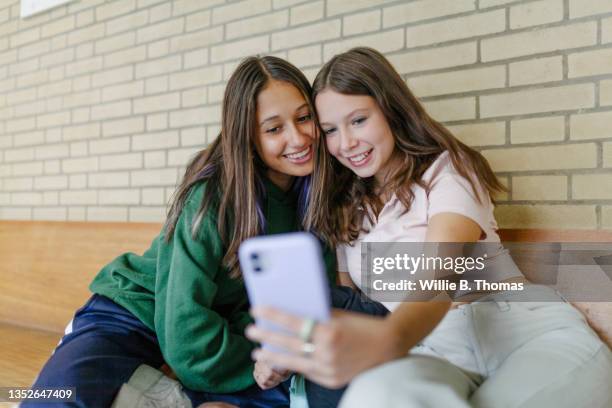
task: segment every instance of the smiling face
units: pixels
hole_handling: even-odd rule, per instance
[[[342,94],[327,88],[317,95],[315,103],[328,150],[342,164],[350,169],[361,178],[375,177],[378,184],[383,184],[390,165],[395,148],[394,136],[384,115],[374,98],[364,95],[352,95]]]
[[[296,87],[286,82],[271,80],[259,94],[257,100],[257,136],[255,142],[257,153],[268,168],[267,175],[273,183],[285,190],[289,188],[293,176],[305,176],[311,173],[313,169],[313,145],[316,135],[312,114],[304,97]]]

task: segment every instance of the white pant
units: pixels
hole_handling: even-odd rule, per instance
[[[470,303],[450,311],[431,334],[412,350],[408,357],[373,368],[354,379],[341,401],[340,408],[376,407],[485,407],[556,407],[612,407],[612,353],[590,328],[581,313],[559,298],[554,302],[515,302],[515,294],[499,293],[488,296],[492,301]],[[555,297],[553,289],[534,285],[529,290],[534,299]]]

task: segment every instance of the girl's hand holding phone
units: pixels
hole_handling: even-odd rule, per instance
[[[256,362],[275,367],[283,367],[289,371],[302,373],[309,379],[328,388],[339,388],[349,383],[354,377],[367,369],[391,360],[398,357],[399,349],[393,329],[384,318],[368,316],[341,310],[334,310],[331,319],[324,323],[317,323],[310,337],[310,341],[304,341],[299,337],[307,320],[269,307],[257,307],[252,310],[253,316],[273,323],[285,329],[289,334],[285,334],[252,325],[247,328],[246,335],[251,340],[269,345],[276,349],[283,349],[288,352],[271,351],[271,348],[254,350],[253,357]]]
[[[273,366],[269,365],[262,361],[256,361],[253,374],[254,378],[261,389],[266,390],[274,387],[288,379],[292,373],[288,370],[284,370],[276,368],[273,368]]]

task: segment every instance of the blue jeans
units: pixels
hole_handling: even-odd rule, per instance
[[[350,288],[342,286],[331,289],[332,307],[375,316],[386,316],[389,312],[381,303],[371,300]],[[305,384],[309,408],[331,408],[337,406],[347,387],[343,387],[338,389],[329,389],[308,380],[307,379]]]
[[[76,387],[76,402],[52,405],[91,408],[110,406],[123,383],[127,382],[137,367],[143,364],[158,368],[165,363],[155,334],[130,312],[104,296],[93,295],[85,305],[77,311],[62,340],[43,368],[32,387]],[[256,385],[241,391],[230,394],[217,394],[183,389],[194,406],[211,401],[221,401],[244,407],[262,408],[273,407],[287,407],[289,403],[288,385],[282,384],[272,389],[262,390]],[[23,402],[20,407],[27,408],[36,407],[47,408],[51,404],[35,402]]]

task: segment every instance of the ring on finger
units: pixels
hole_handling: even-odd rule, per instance
[[[301,351],[304,357],[310,357],[315,351],[315,344],[311,342],[304,342],[301,347]]]
[[[300,329],[299,336],[302,341],[306,343],[307,343],[311,342],[312,338],[312,334],[313,334],[316,323],[317,322],[313,319],[308,318],[304,320]]]

